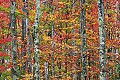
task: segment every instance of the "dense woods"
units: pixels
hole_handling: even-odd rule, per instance
[[[120,0],[0,0],[0,80],[120,80]]]

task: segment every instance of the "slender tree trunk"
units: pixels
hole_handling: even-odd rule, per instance
[[[44,64],[45,68],[45,80],[49,80],[48,68],[48,63],[47,60]]]
[[[27,46],[28,44],[27,48],[28,47],[27,53],[28,52],[27,66],[28,72],[30,75],[31,71],[31,49],[30,49],[32,44],[31,43],[31,39],[29,26],[28,19],[28,13],[29,15],[28,10],[28,0],[25,0],[24,2],[24,6],[23,10],[26,14],[25,25],[26,26],[25,31],[27,33],[27,37],[28,41],[27,39],[28,43]],[[25,33],[25,35],[26,35],[26,34]]]
[[[22,41],[24,41],[26,32],[25,31],[25,21],[23,16],[22,19]]]
[[[17,45],[16,41],[17,43],[16,39],[17,35],[16,34],[16,19],[15,15],[16,3],[15,1],[11,1],[11,26],[10,24],[11,29],[12,43],[12,62],[13,66],[11,70],[12,72],[12,80],[17,80],[17,71],[16,73],[15,69],[17,65],[16,61],[17,57]]]
[[[27,62],[28,70],[29,75],[32,71],[31,58],[31,49],[32,43],[31,45],[32,40],[31,42],[30,30],[28,28],[28,64]]]
[[[26,23],[25,16],[22,16],[22,41],[23,43],[21,47],[22,47],[22,60],[25,59],[23,57],[26,56],[26,46],[27,48],[26,43],[27,43],[25,39],[26,37],[26,26],[27,28]],[[25,70],[27,66],[26,62],[23,62],[22,65],[22,71],[24,71]],[[23,12],[26,12],[26,5],[24,0],[23,3],[24,1],[24,5],[22,9]]]
[[[118,29],[119,25],[118,27],[119,22],[118,18],[119,10],[119,4],[118,0],[116,0],[116,35],[115,33],[116,37],[114,37],[118,40],[119,40],[118,35],[117,37],[119,30]],[[114,60],[116,60],[117,59],[116,54],[118,54],[118,52],[119,48],[115,48],[115,53]],[[116,72],[115,70],[116,68],[115,66],[114,69],[115,73],[118,74],[119,74],[119,71]],[[117,77],[114,79],[118,79],[118,75]],[[117,65],[117,60],[116,63]]]
[[[119,29],[119,25],[118,27],[119,21],[119,2],[120,1],[116,0],[116,26],[117,24],[116,33],[116,39],[120,40],[119,39],[119,33],[120,35]]]
[[[105,52],[106,48],[105,50],[106,40],[105,32],[104,21],[104,0],[98,0],[98,14],[99,28],[100,42],[100,48],[99,52],[100,56],[100,80],[106,80],[106,74],[105,69],[106,63],[106,59],[105,55],[106,51]]]
[[[25,49],[26,48],[25,45],[26,45],[25,42],[25,38],[26,30],[25,32],[26,27],[25,24],[25,20],[23,16],[22,19],[22,40],[23,44],[21,46],[22,49],[21,53],[22,51],[21,60],[25,59],[23,58],[26,54]],[[23,61],[21,68],[22,71],[24,71],[26,67],[25,61],[24,63]]]
[[[67,73],[68,69],[67,64],[68,66],[68,53],[66,53],[65,58],[66,59],[65,64],[65,70],[66,76],[65,76],[67,79]],[[68,37],[67,35],[65,43],[67,44],[68,42]],[[66,30],[66,34],[68,34],[68,30]],[[67,27],[67,22],[66,24],[66,29]]]
[[[40,15],[40,0],[36,0],[36,15],[34,24],[33,28],[34,26],[33,34],[34,32],[34,72],[33,70],[34,74],[33,72],[34,80],[40,80],[40,58],[39,45],[39,33],[38,35],[39,31],[38,33],[39,29],[39,23],[40,19],[39,21]]]
[[[87,64],[86,60],[87,56],[86,58],[87,55],[85,53],[87,48],[86,39],[86,29],[85,31],[86,23],[86,11],[85,7],[84,7],[86,3],[85,0],[80,0],[81,2],[81,6],[82,8],[80,17],[81,25],[81,35],[82,39],[81,50],[82,50],[81,54],[82,60],[81,59],[82,63],[82,71],[81,76],[82,80],[86,80],[87,74],[86,66]]]
[[[52,76],[54,76],[54,24],[52,24]]]
[[[54,41],[54,20],[52,20],[52,74],[53,78],[55,74],[54,71],[55,71],[54,68],[54,44],[55,46]],[[54,15],[54,5],[52,3],[52,15]]]

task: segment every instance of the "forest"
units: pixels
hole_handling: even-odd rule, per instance
[[[0,0],[0,80],[120,80],[120,0]]]

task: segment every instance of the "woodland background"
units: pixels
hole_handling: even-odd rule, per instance
[[[120,0],[0,0],[0,80],[57,80],[120,80]]]

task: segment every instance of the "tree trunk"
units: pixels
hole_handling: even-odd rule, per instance
[[[27,40],[28,38],[27,43],[28,51],[27,49],[28,55],[27,64],[28,74],[30,74],[32,70],[31,69],[31,49],[30,49],[32,45],[31,42],[32,42],[31,39],[29,26],[28,19],[28,13],[29,15],[28,10],[28,0],[25,0],[24,3],[25,3],[24,6],[23,10],[26,14],[25,24],[26,26],[25,31],[27,34]],[[25,35],[26,35],[26,34],[25,33]]]
[[[86,60],[87,56],[86,58],[87,55],[83,53],[85,53],[87,48],[86,39],[86,29],[85,31],[86,23],[86,9],[84,7],[86,2],[84,1],[86,0],[81,0],[81,6],[82,8],[80,17],[81,25],[81,35],[82,39],[81,50],[82,52],[81,53],[82,61],[81,59],[82,63],[82,71],[81,76],[82,80],[86,80],[87,74],[86,66],[87,64]]]
[[[15,15],[16,3],[15,1],[11,1],[11,26],[10,24],[11,29],[12,43],[12,62],[13,66],[11,70],[12,72],[12,80],[17,80],[17,74],[15,70],[15,69],[17,65],[16,61],[17,59],[17,45],[16,36],[17,38],[16,31],[16,19]]]
[[[44,64],[45,68],[45,80],[49,80],[48,68],[48,63],[47,60]]]
[[[53,78],[55,73],[53,72],[55,71],[54,68],[54,44],[55,46],[54,41],[54,20],[52,20],[52,74]],[[52,15],[54,15],[54,5],[52,3]]]
[[[36,15],[34,24],[33,28],[34,26],[33,34],[34,32],[34,72],[33,70],[34,74],[33,72],[34,80],[40,80],[40,58],[39,45],[39,31],[38,33],[39,29],[39,25],[40,11],[40,0],[36,0]]]
[[[32,43],[31,45],[32,40],[31,42],[30,30],[28,28],[28,64],[27,62],[28,69],[28,73],[29,75],[32,71],[32,67],[30,66],[32,66],[31,61],[31,49]]]
[[[20,47],[22,47],[22,59],[25,59],[23,57],[26,56],[26,49],[27,45],[26,47],[27,43],[26,39],[25,39],[27,35],[26,36],[27,31],[26,33],[27,25],[26,21],[25,16],[22,16],[22,39],[23,45]],[[24,4],[22,10],[22,11],[26,13],[26,0],[23,0]],[[22,63],[23,67],[22,65],[22,71],[26,70],[27,65],[26,62],[24,62]]]
[[[26,48],[25,44],[26,46],[25,40],[26,30],[25,32],[26,27],[25,24],[25,20],[23,16],[22,19],[22,40],[23,44],[21,46],[22,49],[20,50],[22,50],[21,53],[22,51],[21,60],[25,59],[23,58],[26,54],[25,49]],[[24,71],[26,67],[26,63],[24,62],[22,62],[21,70]]]
[[[100,47],[99,51],[100,57],[100,80],[106,80],[106,72],[105,71],[106,59],[105,55],[106,51],[105,47],[106,41],[105,31],[104,22],[104,0],[98,0],[98,14],[99,28],[100,42]]]

